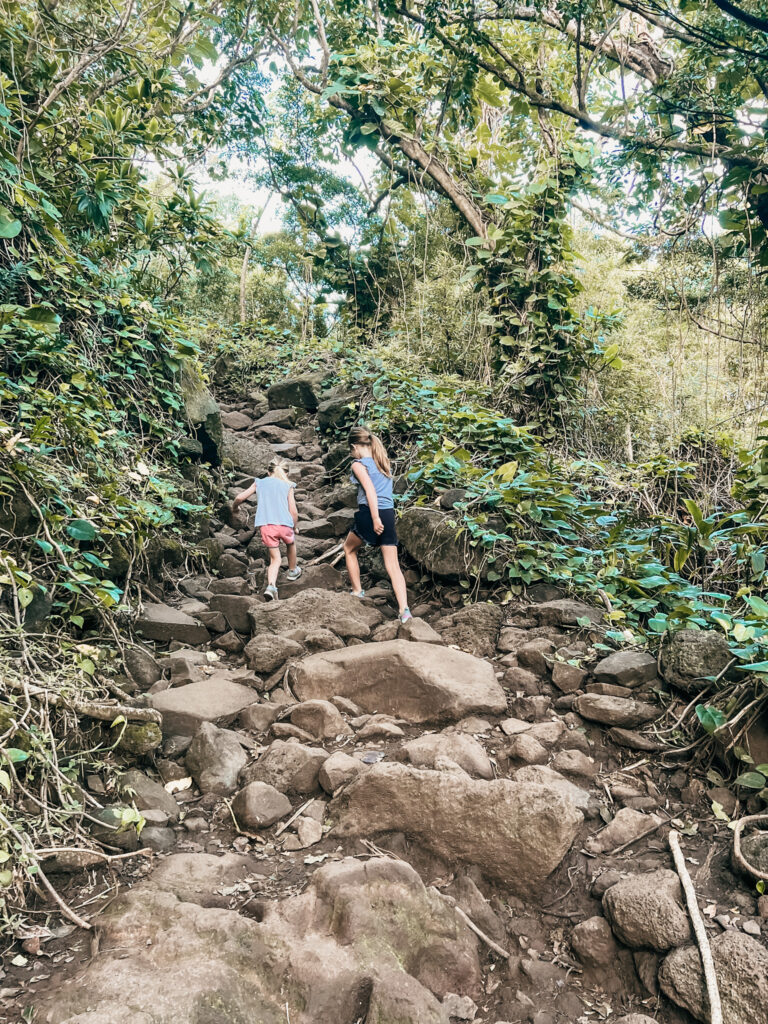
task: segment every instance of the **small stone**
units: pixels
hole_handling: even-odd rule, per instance
[[[571,935],[571,944],[575,954],[585,966],[594,968],[606,967],[614,962],[618,953],[618,947],[609,924],[605,917],[595,916],[577,924]]]
[[[302,816],[298,820],[298,835],[303,847],[308,847],[314,845],[322,840],[323,836],[323,832],[322,825],[317,821],[309,817]]]
[[[608,852],[638,837],[653,826],[662,824],[662,819],[655,814],[645,814],[629,808],[621,808],[610,823],[597,835],[589,837],[585,843],[585,848],[589,853],[596,854]]]
[[[755,920],[749,919],[744,921],[742,925],[743,931],[750,935],[757,937],[760,937],[761,933],[761,929],[760,924]]]
[[[460,996],[454,993],[447,993],[443,998],[442,1005],[445,1012],[449,1018],[455,1018],[462,1021],[474,1021],[477,1013],[477,1006],[469,996]]]
[[[587,684],[585,688],[587,693],[607,696],[627,698],[632,696],[632,690],[626,687],[604,682],[593,682]]]
[[[655,679],[657,674],[657,665],[656,658],[646,652],[626,650],[615,652],[599,661],[593,668],[593,674],[596,680],[626,687],[634,687]]]
[[[259,733],[265,733],[276,720],[281,710],[281,705],[273,703],[266,703],[262,704],[253,704],[242,711],[238,718],[237,723],[240,728]]]
[[[657,706],[633,699],[627,698],[604,696],[597,694],[583,694],[574,701],[574,708],[583,718],[612,726],[625,727],[633,727],[644,723],[659,716],[660,711]]]
[[[248,759],[235,734],[228,730],[218,728],[210,722],[202,722],[190,746],[186,756],[186,766],[202,793],[213,793],[217,795],[228,795],[236,790],[239,773]]]
[[[758,898],[757,905],[757,909],[760,917],[764,919],[768,918],[768,896],[762,895]]]
[[[232,810],[240,826],[249,829],[259,829],[268,827],[291,812],[291,804],[287,797],[269,784],[261,782],[251,782],[236,795],[232,802]]]
[[[511,760],[519,761],[525,764],[546,764],[548,757],[546,748],[536,739],[524,733],[512,738],[507,748],[507,754]]]
[[[312,739],[332,739],[339,736],[352,735],[352,731],[343,718],[336,706],[329,701],[318,699],[301,702],[293,709],[290,716],[291,722],[308,733]]]
[[[443,645],[444,641],[442,636],[426,622],[422,619],[414,617],[404,623],[400,624],[396,634],[400,638],[416,642],[421,642],[439,645]]]
[[[667,869],[661,869],[648,874],[638,874],[623,880],[607,890],[603,898],[603,907],[618,938],[626,945],[634,949],[650,949],[660,952],[682,945],[690,939],[691,931],[688,916],[682,904],[682,889],[677,873]]]
[[[582,688],[588,675],[587,671],[580,667],[571,665],[566,662],[558,661],[554,661],[552,668],[552,681],[557,688],[565,693],[570,693]]]
[[[514,718],[509,718],[500,723],[501,730],[508,736],[514,736],[528,731],[531,727],[531,723]]]
[[[506,688],[518,692],[522,692],[531,696],[540,693],[541,685],[541,679],[534,673],[524,668],[515,665],[508,668],[502,679],[502,685]]]
[[[517,648],[517,656],[519,665],[543,677],[547,674],[554,655],[555,647],[553,642],[545,638],[536,638],[525,643]]]
[[[552,768],[560,773],[568,775],[575,775],[587,778],[594,778],[598,772],[598,767],[593,759],[587,756],[579,750],[573,749],[566,749],[558,752],[552,762]]]
[[[321,786],[329,795],[333,795],[339,788],[352,780],[364,769],[360,761],[341,751],[335,751],[322,765],[319,772],[319,781]]]
[[[397,725],[395,721],[388,716],[384,715],[371,715],[366,723],[356,734],[356,740],[360,742],[375,738],[401,738],[405,736],[405,732]]]

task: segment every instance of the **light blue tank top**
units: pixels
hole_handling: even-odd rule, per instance
[[[257,509],[254,523],[255,527],[270,525],[280,525],[294,527],[293,518],[289,512],[288,498],[291,491],[296,485],[292,482],[287,482],[272,476],[255,479],[257,486]]]
[[[358,462],[364,466],[368,472],[374,487],[378,500],[378,509],[390,509],[394,507],[393,498],[393,478],[387,476],[380,471],[372,457],[366,457],[354,460],[353,465]],[[358,492],[357,496],[358,504],[369,505],[363,488],[354,474],[350,474],[352,482],[358,484]]]

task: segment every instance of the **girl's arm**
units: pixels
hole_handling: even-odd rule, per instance
[[[233,510],[236,510],[239,506],[241,504],[253,495],[257,490],[257,483],[255,480],[254,483],[247,489],[238,494],[233,501]]]
[[[294,533],[298,533],[299,514],[295,497],[295,488],[291,487],[288,497],[288,502],[289,512],[293,519],[294,527]]]
[[[384,531],[384,526],[379,516],[378,501],[377,495],[369,474],[365,466],[359,462],[352,463],[352,471],[362,486],[367,499],[373,523],[374,533],[380,534]]]

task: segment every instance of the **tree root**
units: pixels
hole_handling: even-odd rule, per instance
[[[676,830],[671,830],[668,837],[669,845],[673,855],[674,863],[684,891],[689,914],[699,949],[705,979],[710,1010],[710,1024],[723,1024],[722,1010],[719,989],[712,954],[703,919],[699,910],[697,899],[692,881],[686,866],[680,844],[679,835]]]
[[[738,820],[735,824],[733,832],[733,857],[736,862],[744,871],[761,880],[768,881],[768,872],[764,872],[753,866],[746,860],[741,850],[741,834],[745,826],[748,824],[759,822],[764,822],[768,823],[768,814],[758,814],[756,815],[746,816]]]

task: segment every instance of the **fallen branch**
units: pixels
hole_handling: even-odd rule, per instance
[[[669,834],[668,839],[675,866],[684,891],[689,914],[699,949],[705,979],[710,1010],[710,1024],[723,1024],[722,1010],[719,989],[712,954],[703,919],[700,912],[694,887],[681,850],[678,831],[672,829]]]
[[[457,915],[478,937],[496,953],[506,959],[509,959],[510,954],[487,935],[472,921],[460,907],[454,905],[454,909]]]
[[[29,691],[30,698],[44,698],[47,704],[52,707],[61,706],[77,714],[104,721],[112,721],[121,715],[127,720],[162,723],[162,715],[154,708],[135,707],[124,704],[116,704],[99,701],[87,701],[68,698],[60,693],[44,687],[30,686]],[[17,680],[8,679],[3,681],[11,690],[22,691],[23,687]]]
[[[35,856],[43,859],[63,854],[70,855],[96,856],[108,863],[139,856],[152,856],[153,850],[148,847],[115,855],[109,855],[99,850],[79,847],[49,847],[35,850]]]
[[[344,542],[342,541],[322,554],[306,564],[306,567],[315,565],[343,551]]]
[[[276,838],[291,825],[294,820],[299,817],[304,810],[312,803],[314,798],[311,798],[303,804],[283,823],[276,829],[274,834]]]
[[[733,829],[733,858],[740,867],[748,873],[757,878],[763,880],[768,881],[768,872],[764,872],[753,866],[747,861],[741,851],[741,834],[744,828],[748,824],[758,822],[768,822],[768,814],[757,814],[743,817],[736,822]]]

